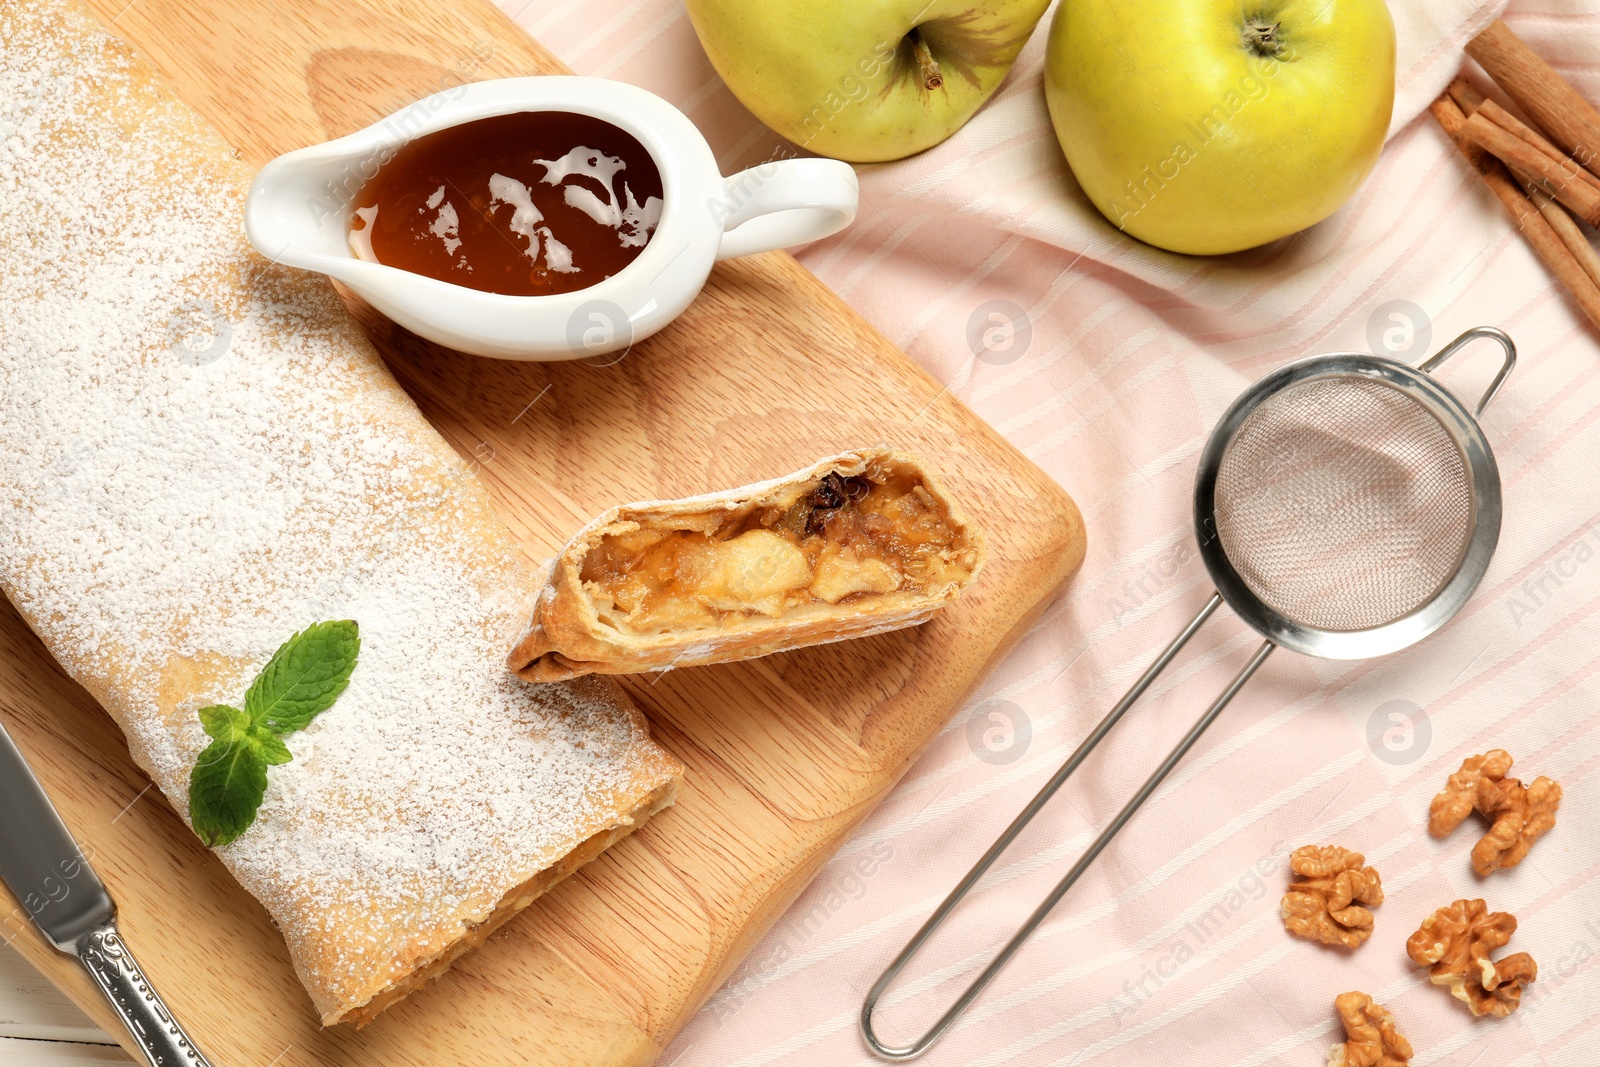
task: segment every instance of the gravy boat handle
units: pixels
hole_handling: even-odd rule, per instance
[[[848,164],[834,159],[804,158],[768,162],[725,178],[719,191],[708,200],[708,208],[724,230],[716,258],[721,260],[809,243],[840,231],[856,217],[859,195],[855,170]]]

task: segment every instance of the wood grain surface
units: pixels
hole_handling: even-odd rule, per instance
[[[1080,515],[1066,494],[787,255],[776,253],[723,264],[683,318],[615,363],[519,364],[476,359],[434,347],[355,306],[391,367],[441,433],[475,465],[529,556],[546,556],[591,515],[620,501],[698,493],[782,474],[844,447],[886,442],[922,454],[987,530],[991,558],[980,580],[955,607],[921,628],[726,666],[686,669],[626,681],[657,736],[689,769],[680,802],[556,889],[436,982],[359,1031],[320,1029],[268,916],[200,845],[134,766],[109,718],[51,660],[8,604],[0,607],[0,713],[119,902],[125,934],[159,988],[218,1067],[639,1064],[657,1055],[956,711],[969,692],[1076,569],[1085,550]],[[254,166],[283,151],[347,133],[424,95],[463,81],[565,70],[485,0],[442,5],[390,0],[286,0],[282,3],[94,0],[94,4]],[[109,1033],[121,1031],[85,978],[41,942],[1,890],[7,937]]]

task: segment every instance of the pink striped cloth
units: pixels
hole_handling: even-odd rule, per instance
[[[1409,0],[1393,5],[1400,41],[1399,92],[1391,139],[1373,175],[1347,208],[1306,234],[1254,252],[1210,260],[1168,255],[1119,236],[1078,191],[1052,135],[1040,89],[1047,15],[1002,91],[952,140],[910,161],[861,167],[862,215],[845,234],[800,251],[804,263],[1074,494],[1090,524],[1090,553],[1079,577],[661,1059],[674,1067],[785,1067],[873,1062],[855,1028],[862,996],[907,937],[1212,590],[1194,547],[1188,509],[1197,453],[1219,413],[1248,382],[1296,356],[1377,347],[1415,359],[1476,324],[1501,325],[1519,342],[1522,362],[1483,420],[1501,463],[1506,514],[1496,559],[1473,601],[1449,627],[1413,650],[1375,661],[1337,664],[1279,651],[987,992],[924,1061],[931,1065],[1318,1065],[1341,1032],[1332,1004],[1337,993],[1360,988],[1390,1007],[1418,1051],[1414,1064],[1600,1064],[1600,716],[1596,716],[1600,583],[1600,356],[1595,337],[1424,111],[1460,65],[1462,44],[1501,10],[1460,0]],[[1224,609],[1044,812],[879,1009],[883,1035],[901,1043],[921,1033],[1108,820],[1260,641]],[[727,173],[789,151],[721,86],[675,0],[500,0],[517,21],[582,73],[631,80],[676,102],[709,136]],[[1558,826],[1517,869],[1480,881],[1469,868],[1470,826],[1441,843],[1426,834],[1428,801],[1465,756],[1499,746],[1516,756],[1515,775],[1555,777],[1566,789]],[[1509,1020],[1476,1020],[1406,960],[1404,940],[1435,907],[1480,895],[1522,923],[1508,950],[1532,952],[1541,974]],[[1290,849],[1332,842],[1365,852],[1388,888],[1373,939],[1352,955],[1289,938],[1278,916]],[[1600,100],[1600,0],[1540,0],[1510,8],[1509,24],[1593,99]],[[1475,398],[1499,363],[1488,344],[1458,358],[1442,372],[1450,387]],[[1021,325],[1009,350],[977,359],[967,337],[1014,306]]]

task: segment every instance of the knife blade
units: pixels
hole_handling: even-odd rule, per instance
[[[116,905],[7,731],[0,724],[0,876],[33,923],[57,950],[76,957],[113,1007],[151,1067],[210,1067],[143,973],[116,927]]]
[[[0,876],[32,921],[58,951],[72,952],[79,939],[98,926],[115,918],[115,905],[7,732],[0,725]]]

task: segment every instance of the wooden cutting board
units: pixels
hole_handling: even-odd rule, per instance
[[[530,556],[545,557],[590,515],[621,501],[695,494],[781,474],[846,446],[888,442],[923,454],[986,528],[991,556],[981,579],[956,606],[922,628],[726,666],[680,670],[627,682],[656,734],[689,768],[680,802],[549,894],[437,982],[359,1031],[320,1031],[268,916],[200,845],[131,761],[111,720],[59,670],[7,603],[0,612],[0,713],[119,903],[124,932],[159,988],[218,1067],[642,1064],[658,1054],[886,792],[1083,559],[1082,519],[1066,494],[787,255],[776,253],[720,265],[702,295],[679,321],[611,366],[491,362],[432,347],[357,306],[390,366],[442,434],[476,466]],[[566,70],[486,1],[290,0],[263,6],[248,0],[92,0],[101,17],[148,55],[187,100],[256,166],[280,152],[347,133],[422,96],[465,80]],[[8,937],[111,1034],[122,1032],[75,964],[50,951],[0,888]]]

